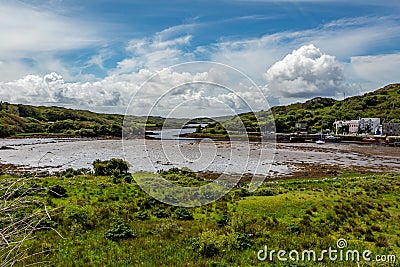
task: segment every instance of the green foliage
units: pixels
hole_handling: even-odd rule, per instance
[[[129,163],[121,159],[113,158],[112,159],[103,161],[98,159],[96,160],[92,163],[94,170],[94,174],[97,175],[112,175],[118,179],[119,178],[121,174],[127,174],[129,169]]]
[[[189,208],[185,208],[180,207],[175,210],[175,215],[177,219],[182,220],[193,220],[193,215]]]
[[[198,237],[193,238],[189,240],[189,248],[190,248],[201,255],[207,257],[212,257],[224,251],[241,251],[249,248],[253,246],[252,234],[243,234],[236,232],[230,228],[225,232],[221,232],[213,230],[212,229],[203,231]]]
[[[92,215],[85,207],[75,206],[68,206],[64,211],[64,217],[66,222],[71,228],[75,230],[78,229],[83,230],[92,228],[94,225],[94,223],[91,217]]]
[[[136,218],[138,218],[140,220],[148,220],[150,218],[149,214],[145,211],[139,211],[137,212],[136,213]]]
[[[228,225],[228,224],[230,220],[229,216],[227,214],[223,214],[223,215],[217,217],[216,222],[217,226],[222,227]]]
[[[132,238],[136,236],[130,225],[128,223],[121,219],[116,219],[111,225],[110,229],[106,231],[105,236],[105,238],[109,239],[113,241],[117,241],[125,239]]]
[[[205,180],[201,177],[188,168],[185,167],[181,168],[177,168],[175,167],[168,170],[162,170],[158,172],[162,177],[171,182],[183,186],[188,186],[186,187],[195,186],[199,186],[205,184]]]
[[[40,135],[46,136],[50,135],[61,136],[78,136],[87,137],[110,136],[121,137],[122,133],[122,127],[124,116],[115,114],[100,114],[84,110],[75,110],[59,107],[38,107],[20,104],[16,105],[3,102],[0,105],[0,137],[4,137],[14,135]],[[156,126],[161,126],[164,120],[160,118],[150,118],[147,122],[145,117],[131,117],[129,127],[138,133],[143,131],[141,126],[150,123]]]
[[[66,197],[67,190],[63,187],[62,186],[57,184],[58,185],[51,186],[48,191],[49,195],[53,197],[58,198]]]
[[[219,253],[221,247],[220,243],[221,243],[220,237],[219,237],[217,232],[212,230],[208,230],[203,232],[196,238],[193,238],[189,240],[189,247],[196,252],[203,256],[207,257],[211,257]]]

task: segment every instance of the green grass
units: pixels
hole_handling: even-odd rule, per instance
[[[348,174],[332,178],[267,182],[253,194],[244,188],[234,190],[220,200],[205,206],[188,209],[194,218],[185,220],[177,215],[179,208],[169,206],[152,199],[135,184],[122,181],[114,184],[115,180],[107,176],[82,175],[72,176],[64,174],[40,178],[30,177],[27,183],[49,188],[58,185],[66,189],[67,195],[59,198],[50,196],[46,191],[41,191],[36,194],[47,204],[48,209],[62,207],[57,211],[52,213],[52,220],[45,221],[54,227],[65,239],[60,238],[54,230],[42,230],[35,233],[35,238],[26,242],[27,254],[49,249],[47,253],[28,258],[19,264],[20,266],[39,261],[50,261],[55,266],[264,266],[268,264],[275,266],[292,266],[276,260],[272,263],[259,261],[256,253],[266,245],[271,249],[299,250],[312,249],[318,251],[336,246],[336,241],[340,238],[346,238],[350,249],[364,250],[369,249],[375,254],[395,254],[400,260],[400,211],[399,207],[400,193],[400,174]],[[125,222],[134,231],[135,237],[113,241],[105,237],[105,233],[110,229],[113,221],[117,218]],[[322,263],[300,262],[294,266],[357,266],[353,263],[326,261]],[[195,178],[192,174],[175,172],[164,176],[168,179],[176,180],[176,175],[181,175],[184,182]],[[1,181],[12,180],[17,178],[3,174]],[[135,178],[146,177],[146,172],[133,174]]]

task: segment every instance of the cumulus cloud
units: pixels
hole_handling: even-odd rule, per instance
[[[101,112],[114,112],[123,113],[127,105],[132,94],[151,74],[148,70],[143,70],[139,72],[129,75],[110,76],[98,81],[92,82],[65,82],[61,75],[54,72],[43,76],[33,75],[28,75],[23,78],[9,82],[0,82],[0,93],[2,100],[14,103],[18,103],[38,105],[53,105],[70,107],[75,108],[88,109]]]
[[[343,66],[337,62],[334,56],[323,54],[318,48],[313,45],[305,45],[289,54],[282,60],[274,64],[266,73],[266,77],[269,82],[268,89],[271,93],[280,95],[284,97],[308,98],[318,96],[334,96],[339,92],[343,92],[344,82]]]

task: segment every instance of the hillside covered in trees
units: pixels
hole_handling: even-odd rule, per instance
[[[47,134],[66,136],[83,136],[87,137],[102,136],[121,136],[123,115],[114,115],[98,114],[88,111],[78,110],[74,110],[58,107],[37,107],[28,105],[16,104],[11,104],[4,102],[0,106],[0,136],[3,137],[17,135],[29,135],[34,134],[49,135]]]
[[[124,116],[117,114],[101,114],[92,112],[85,110],[75,110],[59,107],[40,107],[18,104],[11,104],[3,101],[0,105],[0,137],[17,136],[33,136],[31,135],[73,137],[77,136],[86,137],[102,137],[106,136],[121,137],[122,133],[122,127]],[[162,125],[162,119],[153,118],[147,119],[143,117],[135,117],[135,126],[138,128],[148,125],[154,125],[152,126]]]
[[[276,132],[287,133],[296,131],[296,123],[305,123],[307,126],[306,130],[309,132],[318,132],[327,129],[332,129],[335,120],[347,120],[372,117],[377,117],[386,122],[400,122],[400,84],[392,84],[384,87],[373,92],[367,93],[361,96],[353,96],[340,101],[329,98],[323,98],[319,97],[309,100],[304,103],[297,103],[285,106],[276,106],[271,108],[272,116],[270,111],[263,111],[244,113],[226,121],[221,124],[215,123],[198,133],[202,135],[207,134],[211,135],[218,134],[222,135],[227,134],[227,130],[237,130],[239,124],[243,123],[248,133],[259,133],[261,128],[262,130],[275,128]],[[275,121],[275,127],[272,125]]]
[[[298,103],[287,106],[278,106],[271,108],[274,115],[277,132],[290,132],[295,130],[295,123],[302,122],[307,124],[307,130],[311,132],[316,132],[322,129],[332,129],[335,119],[341,120],[344,119],[349,120],[354,119],[375,117],[388,122],[400,122],[400,84],[391,84],[373,92],[367,93],[361,96],[355,96],[344,99],[346,100],[339,101],[329,98],[315,98],[304,103]]]

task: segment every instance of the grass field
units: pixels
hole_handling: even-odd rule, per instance
[[[7,175],[0,176],[2,186],[14,180],[25,189],[29,198],[36,199],[35,204],[27,204],[21,209],[3,212],[0,225],[4,228],[11,221],[44,208],[44,203],[51,219],[47,215],[37,224],[44,229],[32,232],[32,239],[26,240],[20,250],[19,259],[37,253],[18,262],[16,267],[38,262],[48,262],[48,266],[357,266],[356,261],[331,261],[326,256],[323,261],[279,261],[276,256],[272,260],[260,261],[256,254],[267,245],[269,250],[314,250],[318,253],[324,249],[336,248],[337,239],[344,238],[348,244],[347,249],[372,250],[371,260],[377,255],[395,255],[400,262],[400,174],[346,174],[335,177],[315,179],[302,179],[267,182],[254,193],[248,192],[245,184],[214,203],[196,208],[182,208],[165,205],[150,197],[137,186],[134,178],[140,178],[147,174],[96,176],[90,173],[84,174],[70,170],[54,176],[24,178]],[[188,172],[177,172],[172,174],[168,172],[163,176],[175,182],[183,181],[191,185],[207,182]],[[360,262],[361,266],[375,266],[373,262]],[[24,194],[16,194],[8,198],[8,203],[14,199]],[[7,246],[2,242],[0,252],[7,251]],[[395,263],[381,264],[378,266],[400,266]],[[12,238],[19,240],[23,233]],[[6,192],[3,186],[2,195]]]

